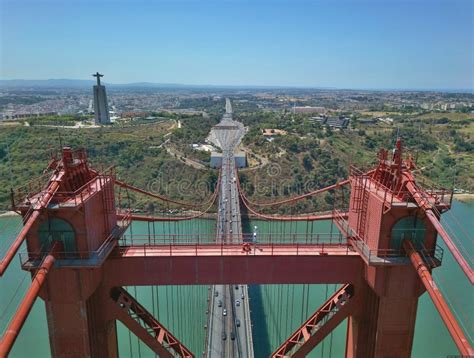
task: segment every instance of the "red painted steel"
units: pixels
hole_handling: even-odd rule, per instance
[[[116,306],[115,312],[116,318],[121,321],[157,354],[161,357],[173,357],[194,358],[194,355],[174,336],[147,310],[132,296],[127,291],[121,287],[114,287],[111,291],[111,297]]]
[[[242,245],[217,245],[212,249],[195,245],[185,245],[176,249],[165,246],[156,251],[147,247],[116,248],[116,250],[104,264],[104,277],[109,287],[139,285],[187,285],[230,284],[241,282],[250,284],[307,283],[319,284],[326,283],[357,283],[363,278],[365,265],[360,256],[346,247],[338,247],[324,246],[303,248],[289,245],[280,249],[275,245],[274,249],[269,245],[257,245],[257,248],[248,254],[242,251]]]
[[[459,265],[469,280],[471,284],[474,284],[474,271],[456,246],[446,231],[445,231],[436,215],[434,214],[432,205],[425,199],[426,195],[421,192],[414,183],[411,173],[407,177],[407,181],[406,186],[419,206],[425,210],[427,216],[430,221],[434,226],[441,237]]]
[[[39,294],[40,290],[46,279],[48,273],[55,261],[54,253],[55,253],[61,244],[55,243],[49,254],[47,255],[37,271],[33,279],[30,287],[26,293],[15,314],[11,320],[0,342],[0,357],[6,357],[12,348],[18,335],[26,320],[31,309]]]
[[[404,241],[403,246],[410,258],[414,267],[430,296],[449,332],[460,352],[464,356],[474,356],[474,351],[465,335],[438,288],[435,283],[427,266],[410,241]]]
[[[19,234],[15,240],[9,248],[4,257],[0,263],[0,276],[2,276],[8,267],[25,238],[29,231],[32,226],[38,218],[41,212],[38,211],[33,211],[33,212],[26,222]]]
[[[45,193],[38,201],[38,202],[33,209],[34,210],[28,218],[22,229],[15,240],[9,248],[4,257],[0,263],[0,277],[2,276],[8,267],[15,255],[18,250],[25,239],[29,231],[40,215],[40,210],[46,207],[54,195],[58,190],[63,173],[59,175],[55,176],[55,177]]]
[[[349,315],[352,301],[354,294],[354,285],[347,284],[334,293],[323,305],[312,314],[310,318],[287,339],[271,356],[271,358],[282,358],[287,357],[304,358],[318,344]]]
[[[461,268],[472,284],[474,284],[474,271],[465,259],[451,239],[440,223],[437,218],[431,210],[427,210],[426,214],[428,218],[434,226],[441,237]]]

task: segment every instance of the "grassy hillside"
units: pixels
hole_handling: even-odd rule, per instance
[[[212,186],[215,181],[216,173],[209,171],[197,171],[185,165],[179,160],[170,157],[163,148],[158,148],[174,130],[172,127],[173,121],[124,127],[116,126],[78,129],[13,126],[2,126],[0,130],[0,210],[8,210],[10,203],[9,194],[10,188],[19,186],[41,174],[48,164],[52,152],[56,152],[60,147],[60,143],[73,147],[86,147],[91,165],[96,168],[103,166],[116,165],[118,177],[139,187],[153,190],[159,193],[168,195],[177,199],[198,200],[200,196],[204,197],[207,193],[196,188]],[[133,199],[135,207],[142,208],[150,204],[149,199],[136,195]],[[188,118],[190,122],[201,118]]]
[[[337,131],[310,120],[306,115],[294,115],[288,112],[273,112],[240,108],[238,104],[234,106],[236,118],[250,128],[242,143],[251,151],[269,160],[270,164],[255,170],[248,170],[241,173],[242,182],[248,195],[254,200],[271,200],[275,197],[284,197],[302,193],[329,185],[347,177],[349,165],[354,164],[362,168],[372,167],[380,148],[392,148],[397,134],[402,137],[407,148],[417,160],[419,169],[418,176],[428,178],[444,187],[456,187],[474,192],[474,146],[473,141],[474,121],[471,114],[422,114],[411,118],[398,116],[393,125],[381,124],[363,125],[352,119],[348,129]],[[137,186],[178,199],[198,201],[207,195],[217,180],[217,172],[210,170],[197,170],[182,163],[184,159],[171,157],[161,145],[168,139],[168,145],[179,150],[186,157],[207,161],[209,155],[191,150],[191,143],[202,143],[213,125],[218,121],[220,114],[216,111],[209,116],[181,118],[182,127],[178,129],[173,119],[124,127],[119,125],[99,128],[57,128],[14,126],[0,126],[0,210],[8,210],[10,187],[16,187],[41,174],[48,163],[51,153],[60,148],[60,143],[76,148],[82,146],[87,148],[92,165],[96,167],[115,164],[120,178]],[[281,212],[293,212],[297,210],[325,210],[331,208],[335,199],[331,192],[320,197],[299,203],[297,208],[284,207]],[[157,203],[141,196],[132,196],[134,208],[143,209],[156,207]],[[263,128],[283,129],[287,134],[268,141],[260,133]]]
[[[339,131],[323,126],[303,115],[295,115],[285,112],[240,112],[237,105],[236,116],[251,128],[243,143],[254,152],[269,159],[274,165],[273,169],[262,168],[254,172],[246,172],[244,178],[248,193],[255,199],[271,201],[273,196],[289,196],[308,191],[307,188],[320,188],[347,177],[349,164],[354,164],[362,168],[369,168],[375,163],[377,154],[380,148],[392,149],[398,132],[403,141],[407,151],[411,153],[417,162],[419,170],[417,174],[418,178],[426,178],[442,187],[451,188],[452,186],[474,192],[474,180],[471,175],[474,171],[473,114],[458,113],[447,117],[436,114],[433,118],[425,114],[414,118],[399,116],[392,125],[382,124],[363,125],[352,119],[348,129]],[[270,143],[261,133],[262,128],[284,129],[288,134],[275,137]],[[331,208],[333,199],[330,193],[317,200],[320,209]],[[272,171],[280,173],[273,176]],[[313,205],[308,201],[306,207]]]

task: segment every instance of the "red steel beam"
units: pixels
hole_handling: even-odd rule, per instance
[[[453,256],[467,277],[470,281],[472,286],[474,283],[474,272],[468,263],[442,226],[441,224],[432,210],[427,210],[426,215],[433,225],[438,233],[443,239],[443,240]]]
[[[354,286],[350,284],[346,284],[336,292],[299,328],[271,355],[272,358],[297,357],[303,358],[333,330],[350,314],[350,304],[354,294]]]
[[[26,237],[27,234],[39,216],[40,214],[40,209],[41,209],[48,205],[49,202],[59,188],[60,180],[63,174],[61,173],[52,183],[43,197],[39,201],[35,206],[33,213],[30,215],[19,234],[15,240],[9,248],[4,257],[0,262],[0,277],[3,275]]]
[[[0,263],[0,278],[4,274],[9,265],[13,259],[16,253],[26,237],[27,234],[39,216],[41,212],[35,210],[27,220],[25,224],[19,234],[15,240],[9,248],[4,257]]]
[[[423,283],[431,298],[440,315],[462,356],[466,356],[469,357],[474,356],[474,351],[457,321],[434,281],[428,268],[419,254],[418,254],[413,245],[410,241],[403,241],[403,247],[409,256],[414,267]]]
[[[16,312],[9,324],[0,342],[0,357],[6,357],[11,350],[20,331],[32,307],[38,296],[39,292],[47,277],[48,273],[55,261],[54,254],[60,245],[56,242],[48,255],[47,255],[38,269],[32,281],[32,283]]]
[[[171,247],[164,247],[159,252],[148,247],[124,248],[117,248],[111,255],[104,265],[104,276],[108,286],[155,285],[186,285],[231,284],[237,282],[243,282],[251,284],[271,284],[290,283],[294,284],[311,283],[317,284],[326,283],[357,283],[363,277],[365,265],[359,254],[343,247],[338,249],[325,246],[304,249],[294,247],[290,249],[286,248],[278,249],[276,245],[272,251],[272,246],[258,244],[254,251],[248,254],[242,251],[242,245],[237,245],[233,248],[228,248],[229,245],[216,245],[213,251],[209,252],[209,248],[201,248],[196,245],[189,245],[187,250],[176,250]]]
[[[419,190],[416,186],[411,178],[407,176],[408,180],[406,186],[409,191],[419,206],[425,210],[426,215],[433,225],[438,233],[442,238],[448,248],[463,271],[467,277],[470,281],[472,286],[474,283],[474,271],[454,243],[447,232],[446,232],[438,219],[434,213],[431,206],[423,197]]]
[[[114,287],[111,291],[111,297],[116,306],[115,311],[116,317],[124,324],[157,354],[161,357],[167,357],[171,358],[176,356],[184,358],[194,358],[193,354],[157,320],[153,316],[150,312],[143,307],[137,300],[121,287]]]

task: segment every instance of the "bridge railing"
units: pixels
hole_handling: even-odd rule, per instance
[[[368,190],[374,190],[381,195],[384,204],[390,207],[394,204],[398,206],[403,205],[408,206],[410,202],[413,202],[413,194],[407,190],[400,190],[394,191],[383,184],[378,180],[369,175],[352,164],[350,167],[350,174],[353,178],[357,178],[365,180],[365,188]],[[434,183],[431,183],[429,187],[427,183],[425,183],[425,179],[422,179],[421,183],[418,185],[420,189],[418,193],[426,203],[428,203],[432,206],[438,206],[445,209],[451,207],[453,196],[453,189],[439,188],[435,187]]]
[[[110,254],[118,242],[118,239],[125,231],[130,223],[129,217],[123,220],[114,228],[110,234],[100,245],[96,250],[86,251],[58,251],[55,255],[56,259],[55,263],[55,267],[99,267]],[[36,269],[40,264],[47,252],[44,249],[39,251],[31,252],[24,251],[19,253],[20,262],[23,269],[28,270]]]
[[[84,199],[94,193],[99,191],[110,178],[115,178],[115,168],[112,166],[104,170],[77,189],[73,191],[57,191],[54,196],[53,202],[60,207],[65,206],[77,206],[83,203]],[[28,207],[31,200],[39,201],[46,193],[45,189],[51,177],[51,172],[48,172],[28,182],[25,185],[11,190],[11,196],[13,210],[23,205]]]
[[[245,247],[241,244],[207,243],[195,244],[170,244],[152,245],[148,244],[128,246],[120,246],[112,253],[113,257],[122,257],[126,256],[137,257],[153,257],[160,256],[164,257],[181,256],[232,256],[236,255],[265,256],[293,255],[298,256],[313,256],[340,255],[347,256],[359,255],[350,244],[330,244],[324,243],[318,244],[291,243],[255,244]]]
[[[333,233],[260,233],[256,235],[252,233],[235,234],[225,235],[228,242],[224,242],[223,245],[239,243],[264,244],[304,244],[315,245],[326,244],[343,245],[348,244],[347,237],[338,231]],[[208,233],[188,234],[127,234],[122,235],[120,241],[120,245],[125,246],[148,245],[166,245],[215,244],[216,242],[216,237]]]
[[[57,258],[54,265],[56,267],[99,267],[115,246],[117,242],[116,240],[107,240],[98,250],[90,251],[62,251],[56,253]],[[21,252],[19,254],[21,265],[24,270],[32,270],[37,268],[45,255],[45,253],[39,252]]]
[[[44,190],[51,176],[51,171],[44,174],[27,182],[27,183],[21,186],[11,190],[11,196],[12,208],[15,209],[22,204],[26,204],[28,200],[39,193]]]
[[[386,264],[408,263],[409,259],[406,253],[403,249],[370,249],[366,242],[360,238],[356,231],[351,228],[349,224],[340,211],[336,210],[334,212],[334,219],[339,229],[349,238],[348,241],[361,255],[369,265]],[[431,267],[436,267],[441,265],[444,251],[438,244],[432,249],[423,248],[418,251],[425,261],[426,264]]]
[[[411,262],[406,252],[402,248],[398,249],[370,249],[362,240],[351,240],[352,244],[361,255],[368,263],[369,265],[398,264],[405,264]],[[437,244],[433,249],[428,249],[424,248],[417,250],[427,265],[431,267],[436,267],[441,265],[442,259],[445,251]]]

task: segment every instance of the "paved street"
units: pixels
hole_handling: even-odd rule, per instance
[[[248,294],[247,286],[236,283],[232,285],[216,285],[212,287],[212,297],[210,304],[208,329],[209,329],[207,357],[253,357],[253,349]],[[221,185],[219,189],[217,235],[217,242],[237,243],[242,242],[242,234],[239,197],[237,189],[234,151],[240,142],[245,132],[242,124],[233,120],[232,113],[232,106],[230,100],[226,98],[226,111],[220,123],[212,129],[210,136],[213,142],[222,149]]]

